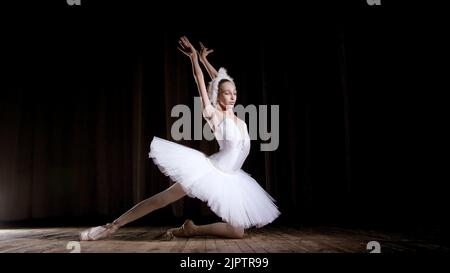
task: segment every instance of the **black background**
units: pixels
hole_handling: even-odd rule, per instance
[[[146,156],[152,135],[169,138],[167,131],[173,121],[169,116],[171,106],[181,103],[191,105],[196,92],[188,60],[175,50],[178,36],[187,35],[195,44],[200,40],[215,50],[210,59],[214,65],[227,67],[238,84],[238,104],[280,104],[280,146],[276,152],[259,152],[259,141],[252,141],[252,151],[244,166],[278,202],[282,215],[274,224],[297,225],[334,225],[391,229],[428,235],[442,242],[448,242],[446,218],[448,205],[444,170],[447,158],[444,147],[445,116],[446,66],[443,26],[443,17],[426,5],[400,4],[395,7],[383,1],[381,6],[370,6],[361,0],[341,5],[328,3],[299,5],[269,2],[246,6],[236,3],[165,3],[160,6],[83,1],[81,7],[67,6],[63,0],[54,3],[22,4],[2,8],[2,32],[0,100],[0,220],[5,223],[21,221],[52,223],[88,224],[117,216],[136,202],[167,187],[168,181]],[[147,223],[165,224],[189,216],[200,220],[212,215],[196,200],[184,200],[179,204],[167,207],[142,220]],[[184,144],[209,152],[215,147],[187,140]]]

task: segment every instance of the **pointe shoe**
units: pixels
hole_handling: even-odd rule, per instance
[[[99,226],[88,229],[84,231],[80,232],[80,241],[93,241],[103,239],[108,237],[114,233],[116,232],[119,227],[117,225],[113,224],[110,224],[112,223],[101,226]]]
[[[177,228],[173,228],[168,230],[167,233],[171,235],[171,236],[180,237],[189,237],[193,236],[193,232],[192,227],[194,223],[192,220],[188,219],[187,218],[181,227]],[[190,226],[192,226],[191,227],[187,227]]]

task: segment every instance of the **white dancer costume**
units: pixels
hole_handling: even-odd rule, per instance
[[[211,210],[225,221],[233,226],[247,228],[254,226],[261,227],[270,223],[278,217],[280,213],[275,205],[274,200],[248,173],[244,172],[241,168],[250,151],[250,139],[245,122],[238,120],[237,124],[232,118],[226,117],[221,120],[221,115],[217,108],[210,104],[203,109],[203,116],[209,124],[220,147],[218,152],[208,156],[201,152],[183,145],[156,137],[151,142],[149,156],[164,174],[180,184],[188,196],[197,198],[207,203]],[[216,82],[210,85],[216,90],[221,75],[227,76],[225,69],[220,69]]]

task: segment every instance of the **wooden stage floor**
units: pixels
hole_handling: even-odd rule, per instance
[[[159,237],[168,227],[125,227],[121,229],[109,239],[93,242],[78,242],[78,232],[86,228],[77,227],[66,227],[62,228],[16,228],[0,229],[0,253],[67,253],[78,250],[83,253],[200,253],[369,253],[368,243],[372,241],[379,243],[381,253],[410,252],[442,252],[449,253],[449,248],[423,240],[408,238],[403,234],[382,232],[370,230],[333,228],[329,227],[307,228],[269,227],[247,230],[244,239],[225,239],[210,237],[176,238],[169,240]]]

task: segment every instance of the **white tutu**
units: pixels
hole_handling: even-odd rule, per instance
[[[156,137],[154,137],[151,143],[149,156],[164,174],[180,184],[188,196],[197,198],[207,203],[211,210],[226,222],[232,225],[247,228],[254,226],[261,227],[271,222],[278,217],[280,213],[274,203],[274,199],[248,174],[240,169],[233,171],[225,171],[221,170],[216,166],[219,161],[216,156],[222,153],[219,152],[209,157],[203,153],[194,149],[166,140]]]

